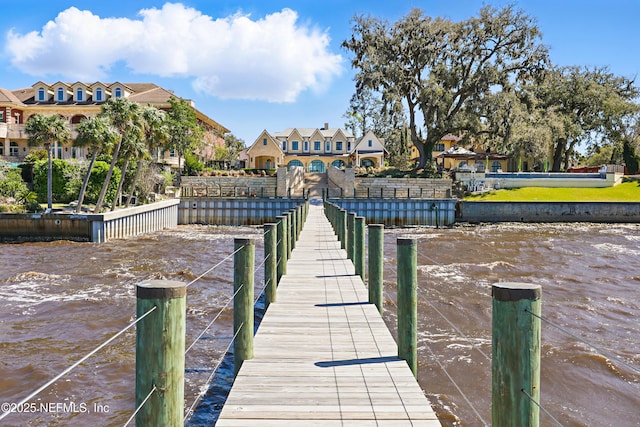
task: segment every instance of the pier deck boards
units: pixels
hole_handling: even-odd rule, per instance
[[[277,301],[268,308],[255,337],[253,359],[244,361],[216,425],[220,427],[284,426],[327,427],[339,426],[432,427],[441,425],[405,361],[398,359],[396,343],[374,305],[368,303],[368,293],[361,278],[355,275],[353,265],[342,249],[320,207],[311,206],[308,218],[287,266],[287,274],[282,277],[277,290]]]

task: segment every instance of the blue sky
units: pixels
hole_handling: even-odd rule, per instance
[[[518,1],[442,0],[349,1],[345,0],[303,1],[257,0],[253,1],[213,0],[192,0],[169,2],[147,0],[71,1],[0,0],[2,15],[0,22],[2,66],[0,73],[0,87],[12,90],[30,86],[40,80],[50,83],[59,81],[152,82],[174,91],[176,95],[194,101],[197,108],[222,124],[250,145],[263,129],[278,131],[290,127],[321,127],[326,121],[333,127],[341,127],[354,86],[349,53],[339,45],[351,35],[351,19],[359,13],[396,21],[417,6],[430,16],[442,16],[458,21],[475,15],[486,3],[498,8],[512,3],[536,19],[543,35],[542,42],[549,47],[552,61],[558,65],[608,66],[614,73],[628,77],[640,75],[640,41],[636,23],[640,15],[640,0],[522,0]]]

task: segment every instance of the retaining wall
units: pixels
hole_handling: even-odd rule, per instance
[[[640,203],[610,202],[459,202],[459,211],[457,217],[458,221],[475,223],[484,222],[588,222],[611,223],[640,223]]]
[[[327,200],[350,212],[356,212],[358,216],[365,216],[367,224],[383,224],[387,226],[405,226],[414,225],[437,226],[448,226],[454,224],[455,220],[456,199],[398,199],[394,200],[386,199],[355,199],[337,198]]]
[[[374,197],[396,197],[419,198],[451,198],[452,181],[445,179],[411,178],[359,178],[355,177],[355,186],[356,190],[355,197]]]
[[[250,196],[261,197],[276,197],[277,177],[229,176],[211,177],[197,176],[188,176],[181,179],[181,196],[192,197],[246,197]]]
[[[146,205],[138,206],[102,214],[71,214],[61,213],[39,214],[0,214],[0,241],[6,242],[27,241],[47,241],[60,240],[104,242],[112,238],[123,238],[146,232],[150,232],[177,226],[178,206],[179,200],[167,200]]]
[[[223,225],[261,225],[268,222],[274,222],[277,216],[305,202],[301,199],[243,199],[221,198],[181,198],[178,216],[178,224],[200,224]]]

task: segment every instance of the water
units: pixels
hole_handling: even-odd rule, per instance
[[[393,332],[395,325],[395,238],[407,234],[419,238],[419,381],[446,426],[475,426],[490,421],[491,389],[490,366],[491,346],[491,284],[500,281],[522,281],[543,285],[543,316],[600,347],[606,348],[633,366],[640,367],[639,325],[640,303],[636,293],[640,282],[640,225],[515,224],[507,225],[460,226],[449,229],[399,229],[386,231],[385,270],[386,296],[385,319]],[[175,229],[101,244],[63,242],[2,245],[0,285],[0,403],[19,401],[132,321],[135,315],[135,285],[142,280],[164,278],[189,282],[233,252],[233,237],[255,237],[257,262],[262,260],[261,228],[182,226]],[[607,359],[572,337],[543,323],[541,404],[564,426],[640,426],[640,375],[621,364]],[[13,414],[0,422],[8,426],[121,426],[135,410],[135,335],[133,328],[38,396],[33,402],[49,403],[54,411]],[[186,355],[185,405],[189,408],[225,352],[232,335],[232,310],[226,305],[233,294],[232,263],[230,259],[188,287],[187,347],[218,313],[220,318]],[[231,382],[229,365],[224,362],[209,397],[204,398],[192,425],[204,425],[217,414],[222,389]],[[256,297],[262,286],[262,268],[257,268]],[[541,425],[556,425],[550,417],[541,413]],[[452,384],[442,368],[453,378],[464,395]]]

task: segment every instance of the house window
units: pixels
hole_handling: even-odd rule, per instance
[[[175,157],[175,150],[169,150],[169,157]]]
[[[97,88],[95,93],[96,101],[101,102],[102,100],[102,90],[101,88]]]
[[[38,93],[38,101],[45,101],[45,92],[44,88],[39,88]]]
[[[0,112],[0,123],[4,123],[4,112]]]
[[[491,165],[491,172],[497,172],[500,168],[501,170],[501,165],[499,161],[493,161]]]
[[[320,141],[314,141],[314,151],[320,151],[321,149],[321,145]]]
[[[76,101],[78,102],[82,102],[83,100],[83,90],[80,88],[78,88],[76,92]]]
[[[57,89],[57,99],[60,103],[61,102],[65,100],[64,93],[64,89],[61,87]]]
[[[444,143],[439,143],[434,145],[434,151],[445,151],[445,148]]]
[[[303,151],[305,152],[309,152],[309,142],[305,140],[303,143]]]
[[[343,149],[343,142],[341,141],[337,141],[336,144],[335,149],[336,147],[336,151],[342,151]]]
[[[9,155],[14,157],[18,157],[19,150],[17,142],[12,141],[11,140],[10,145]]]
[[[118,88],[115,89],[115,98],[121,98],[122,96],[122,89],[118,87]]]
[[[350,153],[351,149],[351,141],[348,141],[347,144],[347,151],[349,151]]]
[[[298,151],[299,149],[299,142],[297,141],[292,141],[292,151]]]
[[[265,145],[266,147],[267,143],[267,138],[263,138],[263,145]]]
[[[282,149],[283,151],[287,151],[287,141],[285,140],[286,141],[282,141]]]
[[[368,147],[372,147],[372,140],[370,140],[372,139],[368,140]]]
[[[331,141],[327,140],[326,142],[325,140],[325,152],[331,152]]]

